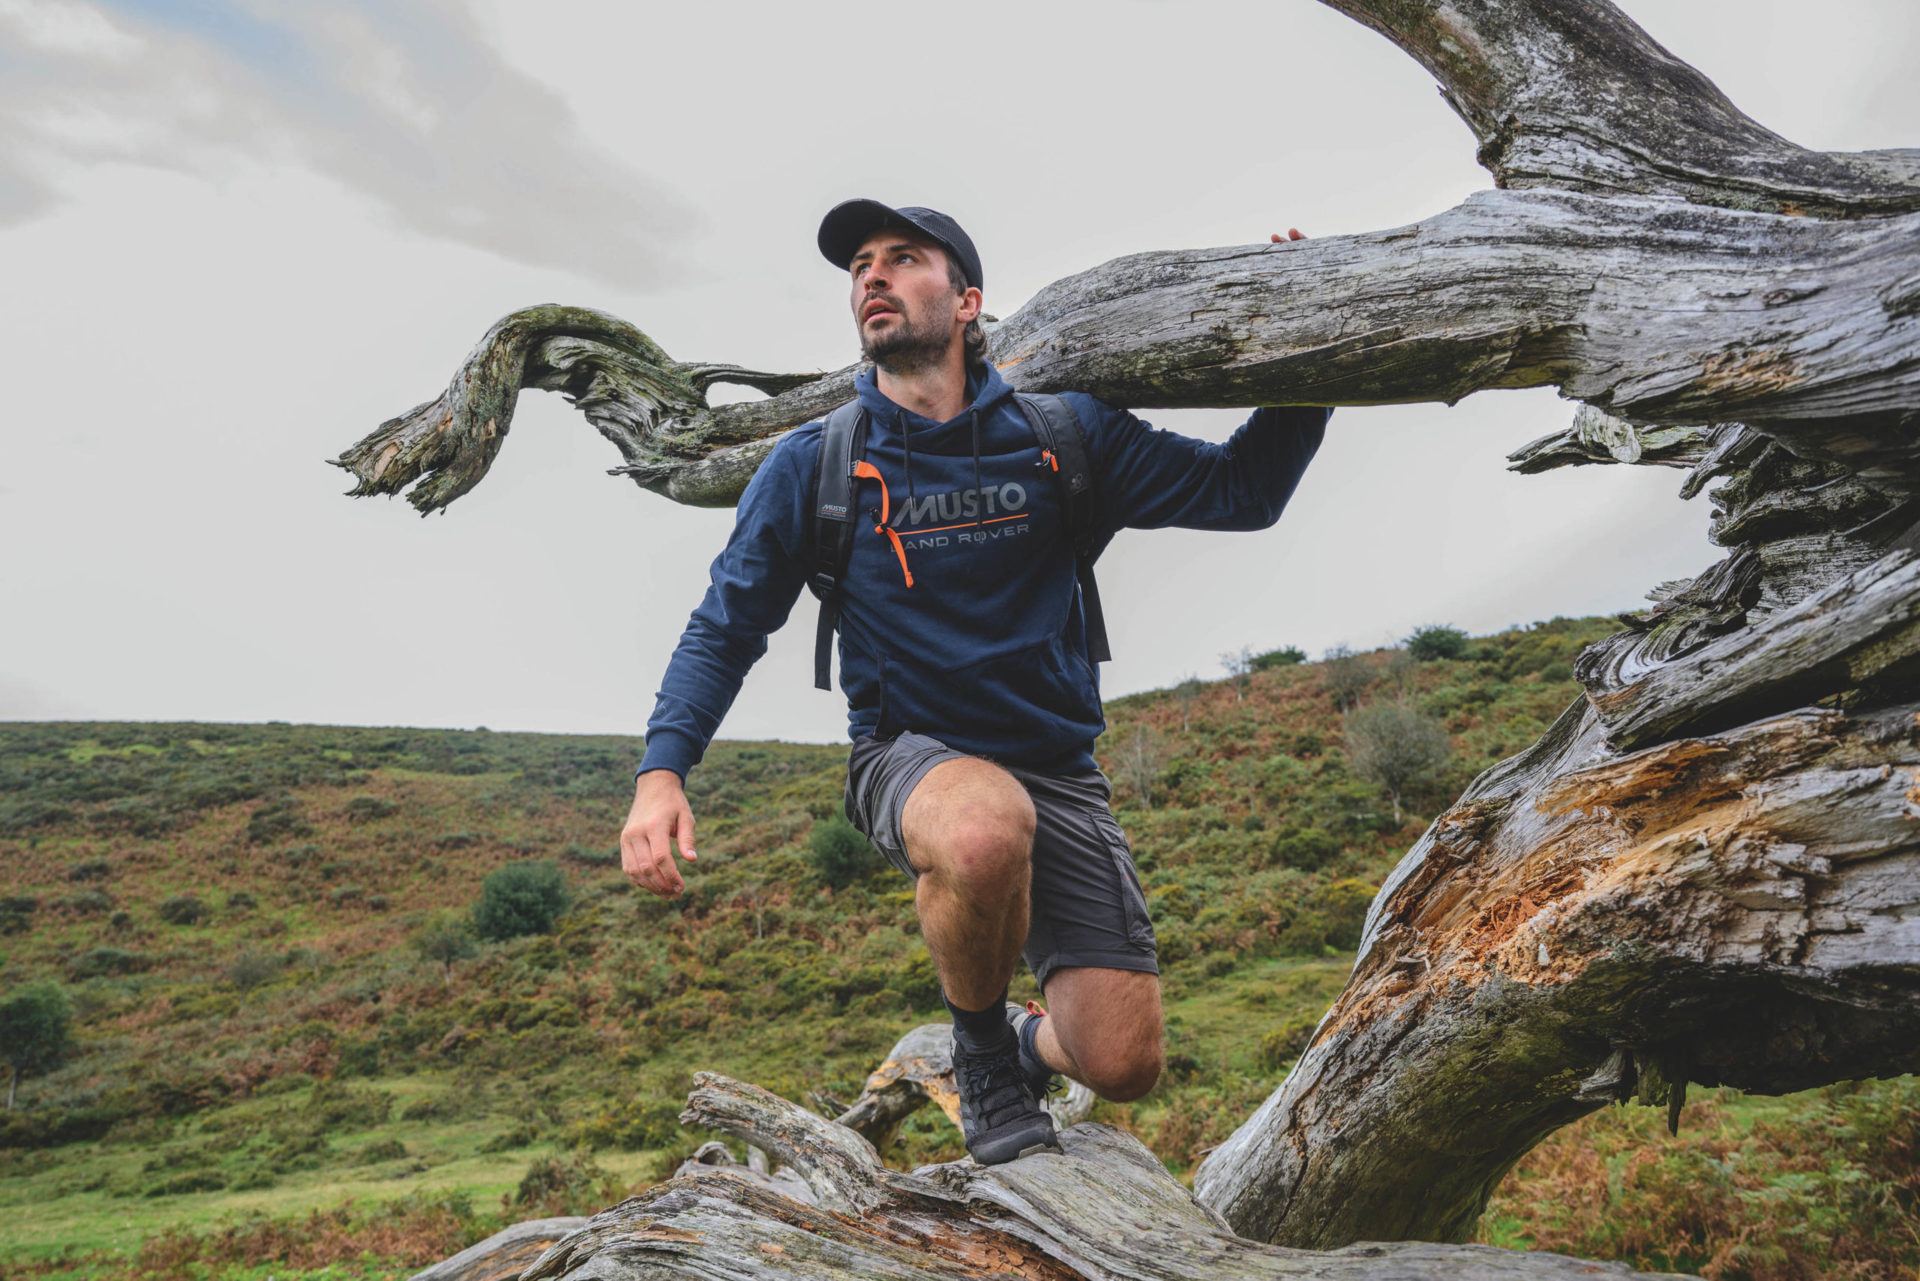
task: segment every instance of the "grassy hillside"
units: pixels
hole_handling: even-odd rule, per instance
[[[619,738],[272,725],[0,724],[0,1001],[34,979],[56,980],[73,1000],[75,1046],[65,1065],[21,1081],[18,1109],[0,1119],[0,1255],[11,1276],[400,1276],[519,1217],[596,1208],[664,1174],[698,1140],[675,1120],[692,1071],[710,1067],[798,1098],[849,1097],[902,1030],[939,1016],[938,992],[902,877],[876,866],[835,887],[810,855],[816,825],[839,813],[844,747],[720,742],[689,784],[703,839],[685,897],[667,903],[629,888],[613,855],[640,744]],[[1115,700],[1102,749],[1160,934],[1168,1016],[1168,1076],[1146,1100],[1095,1114],[1136,1132],[1183,1176],[1270,1091],[1343,981],[1372,890],[1432,814],[1482,768],[1530,742],[1576,695],[1568,663],[1605,620],[1559,620],[1477,641],[1458,659],[1423,662],[1382,651],[1343,673],[1321,664],[1271,665],[1249,678]],[[1610,1110],[1555,1137],[1509,1177],[1484,1225],[1486,1238],[1729,1277],[1909,1276],[1920,1262],[1913,1084],[1895,1081],[1782,1101],[1709,1095],[1674,1141],[1634,1112]],[[1454,755],[1437,776],[1405,793],[1399,823],[1384,790],[1353,776],[1332,689],[1347,680],[1370,700],[1406,698],[1443,722]],[[447,964],[424,953],[424,939],[467,922],[488,873],[528,860],[558,863],[571,899],[550,933],[488,943]],[[936,1115],[921,1115],[887,1158],[902,1167],[960,1155],[958,1136]],[[1165,755],[1143,773],[1121,758],[1157,736]]]

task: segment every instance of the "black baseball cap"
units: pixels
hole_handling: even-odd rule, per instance
[[[895,209],[870,199],[853,199],[838,204],[825,215],[818,232],[818,246],[828,261],[843,271],[849,269],[852,258],[870,235],[889,226],[911,227],[928,236],[949,252],[972,288],[983,288],[983,275],[978,254],[969,236],[954,219],[943,213],[923,207],[906,207]]]

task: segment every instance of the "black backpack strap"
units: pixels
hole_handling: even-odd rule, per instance
[[[824,419],[820,448],[814,475],[812,518],[813,565],[807,586],[821,602],[816,633],[815,688],[831,690],[831,647],[839,616],[841,584],[852,554],[854,531],[854,465],[864,455],[867,415],[855,400],[837,408]]]
[[[1085,611],[1089,656],[1096,662],[1112,661],[1093,565],[1097,554],[1098,492],[1082,425],[1070,404],[1057,395],[1016,393],[1015,397],[1044,451],[1050,454],[1076,560],[1076,571]]]

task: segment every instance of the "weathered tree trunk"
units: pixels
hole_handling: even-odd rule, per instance
[[[1688,1081],[1773,1092],[1920,1067],[1920,361],[1920,150],[1813,153],[1764,130],[1604,0],[1326,0],[1420,59],[1473,132],[1499,187],[1409,228],[1292,243],[1133,255],[1052,284],[992,330],[994,360],[1018,387],[1083,390],[1132,407],[1454,400],[1484,388],[1552,385],[1585,404],[1573,429],[1517,453],[1519,471],[1593,461],[1691,467],[1683,493],[1716,483],[1714,537],[1730,554],[1696,579],[1658,588],[1654,605],[1580,659],[1585,694],[1533,748],[1483,775],[1406,856],[1374,902],[1355,974],[1286,1083],[1198,1171],[1197,1196],[1245,1238],[1326,1249],[1365,1239],[1461,1240],[1501,1175],[1542,1135],[1611,1099],[1635,1097],[1679,1113]],[[853,1133],[740,1087],[709,1082],[692,1113],[781,1153],[817,1193],[813,1210],[730,1174],[696,1173],[607,1213],[549,1254],[532,1275],[951,1275],[988,1268],[1039,1276],[1462,1275],[1561,1268],[1557,1260],[1419,1247],[1298,1255],[1229,1235],[1126,1139],[1095,1126],[1069,1129],[1068,1156],[900,1175],[883,1171]],[[681,503],[731,503],[779,434],[847,399],[855,371],[784,376],[673,361],[630,325],[583,309],[541,306],[506,317],[488,333],[441,397],[389,422],[341,456],[362,494],[402,492],[426,513],[478,484],[499,449],[521,386],[564,391],[624,455],[620,473]],[[846,1116],[882,1135],[896,1120],[881,1081]],[[715,408],[704,393],[721,380],[761,387],[771,399]]]
[[[1239,1238],[1192,1197],[1137,1140],[1106,1126],[1080,1124],[1062,1132],[1062,1155],[1041,1155],[994,1168],[963,1162],[902,1173],[884,1168],[870,1145],[850,1131],[753,1086],[703,1072],[683,1120],[728,1132],[776,1155],[807,1189],[776,1190],[770,1179],[728,1164],[694,1169],[598,1215],[554,1246],[522,1274],[524,1281],[624,1281],[629,1278],[932,1278],[991,1275],[1051,1281],[1104,1278],[1156,1281],[1236,1281],[1254,1278],[1488,1281],[1495,1279],[1642,1275],[1617,1265],[1459,1245],[1356,1246],[1327,1253],[1296,1251]]]

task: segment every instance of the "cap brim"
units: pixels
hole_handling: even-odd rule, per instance
[[[838,269],[847,271],[854,256],[872,233],[888,226],[914,227],[914,223],[889,206],[870,199],[855,199],[843,202],[830,210],[823,219],[818,232],[817,243],[824,257]]]

